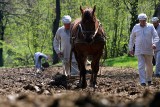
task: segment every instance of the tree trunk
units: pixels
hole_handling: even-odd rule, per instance
[[[59,26],[60,16],[60,0],[56,0],[56,18],[53,23],[53,30],[52,31],[53,37],[52,41],[54,40],[54,37]],[[53,64],[54,64],[58,63],[59,59],[57,54],[56,53],[54,49],[53,43],[52,43],[53,51]]]
[[[130,3],[131,7],[131,12],[130,10],[131,18],[130,28],[130,32],[131,32],[135,24],[138,23],[137,16],[138,18],[138,9],[137,11],[138,4],[138,0],[136,0],[132,3]]]
[[[135,24],[138,23],[137,17],[138,15],[138,0],[133,0],[135,1],[131,0],[129,3],[130,6],[128,6],[127,2],[124,0],[123,1],[131,15],[131,19],[130,28],[130,32],[131,32]]]
[[[0,40],[3,41],[4,41],[4,34],[5,26],[3,24],[3,16],[4,18],[3,13],[0,9]],[[1,46],[0,51],[0,66],[1,68],[4,64],[3,59],[3,46],[2,45],[4,44],[0,43],[0,48]]]
[[[131,15],[131,19],[130,28],[130,32],[131,32],[135,24],[138,23],[138,18],[137,20],[138,14],[138,0],[136,0],[132,1],[134,0],[130,1],[129,5],[130,3],[130,6],[128,6],[125,0],[123,1],[126,6],[128,9]],[[135,51],[135,45],[133,48],[133,51]],[[128,55],[130,56],[129,53]],[[130,9],[130,7],[131,7],[131,8]],[[128,41],[129,41],[129,40],[128,39]]]
[[[135,24],[139,22],[137,18],[138,16],[138,9],[137,11],[138,4],[138,0],[136,0],[132,3],[131,4],[131,12],[130,12],[132,17],[131,20],[130,28],[130,32],[131,32]],[[135,46],[134,44],[133,51],[135,51]]]

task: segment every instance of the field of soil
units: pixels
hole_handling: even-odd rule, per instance
[[[144,87],[139,85],[139,79],[137,70],[130,68],[100,67],[101,75],[98,76],[97,81],[98,88],[94,89],[88,86],[84,89],[77,88],[77,84],[78,80],[71,78],[69,81],[68,79],[59,77],[63,80],[58,82],[57,84],[55,80],[58,72],[62,72],[62,67],[53,67],[47,68],[47,69],[38,75],[33,68],[22,67],[20,68],[0,68],[0,107],[160,107],[160,78],[153,77],[153,85]],[[89,81],[89,79],[86,80]]]

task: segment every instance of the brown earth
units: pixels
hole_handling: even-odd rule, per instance
[[[1,68],[0,71],[0,107],[160,107],[160,105],[153,105],[157,103],[155,102],[160,102],[160,96],[159,92],[160,86],[160,78],[153,77],[153,85],[149,86],[143,87],[139,85],[139,80],[137,70],[130,68],[124,68],[102,67],[100,68],[101,74],[97,77],[98,88],[94,89],[88,86],[86,89],[80,89],[76,87],[77,80],[68,80],[68,84],[67,89],[63,86],[56,86],[52,84],[54,75],[58,72],[62,72],[62,67],[54,67],[52,66],[40,74],[36,74],[34,68],[29,68],[25,67],[21,68]],[[156,94],[156,99],[155,97]]]

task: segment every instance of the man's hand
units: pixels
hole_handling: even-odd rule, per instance
[[[61,51],[59,54],[58,52],[58,57],[61,58],[63,57],[63,53]]]
[[[154,44],[152,44],[152,48],[155,49],[156,49],[156,45]]]
[[[129,51],[129,54],[132,56],[134,56],[134,51],[132,50],[133,51]]]

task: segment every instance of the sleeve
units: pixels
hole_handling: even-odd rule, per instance
[[[47,60],[48,60],[48,56],[42,53],[40,55],[46,59]]]
[[[38,54],[35,53],[34,56],[35,65],[37,65],[38,61],[38,56],[39,58]]]
[[[152,44],[156,44],[159,40],[159,37],[157,32],[155,28],[154,27],[153,25],[152,28],[152,36],[153,34]]]
[[[58,29],[54,38],[53,44],[54,48],[54,49],[58,55],[59,52],[60,54],[60,39],[61,41],[60,33],[60,29]]]
[[[135,28],[135,25],[133,29],[132,30],[132,31],[130,35],[129,46],[129,51],[132,51],[135,43],[135,37],[136,37],[134,32]]]
[[[36,68],[40,68],[41,64],[40,66],[39,56],[39,52],[35,53],[34,56],[35,60],[34,58],[35,62],[35,66]]]

